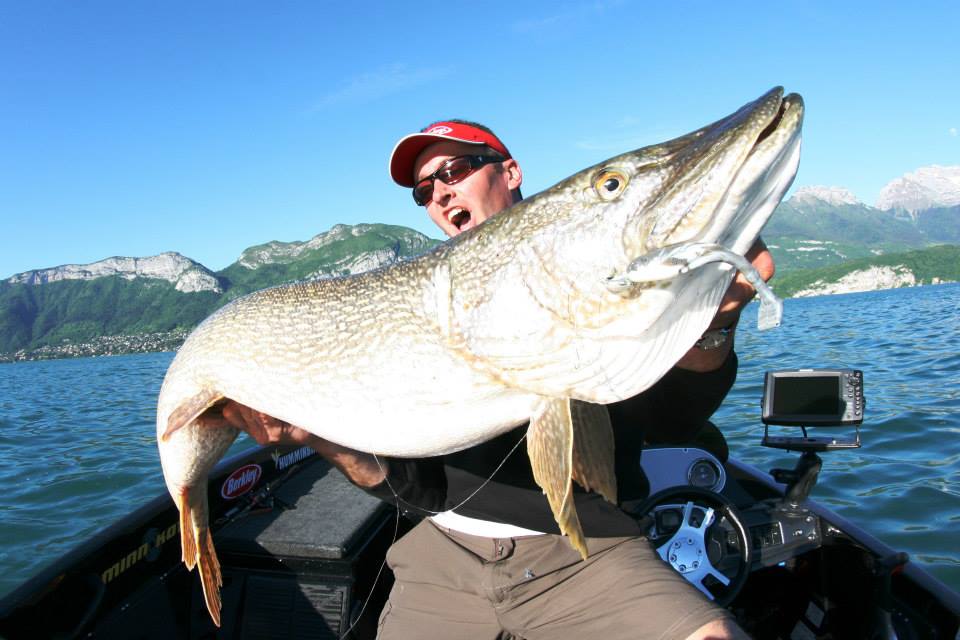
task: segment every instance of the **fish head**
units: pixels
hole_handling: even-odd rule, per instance
[[[783,95],[783,88],[777,87],[723,119],[677,139],[625,153],[598,165],[581,178],[585,192],[593,191],[595,200],[608,203],[606,217],[622,221],[622,240],[625,258],[629,260],[666,247],[683,243],[704,243],[721,245],[735,253],[743,254],[748,250],[792,183],[798,168],[804,107],[802,99],[798,94]]]
[[[451,263],[449,281],[463,285],[453,288],[451,326],[470,327],[461,337],[474,360],[484,362],[510,385],[547,396],[565,396],[603,404],[630,397],[648,387],[679,360],[711,323],[734,272],[727,263],[712,262],[686,272],[657,269],[674,258],[673,248],[705,247],[730,254],[745,254],[792,183],[798,167],[804,106],[801,98],[777,87],[722,119],[676,139],[624,153],[575,174],[452,240],[451,246],[471,244],[475,251],[459,253]],[[632,277],[633,266],[646,257],[652,278],[646,282]],[[620,277],[629,284],[615,290],[609,285]],[[482,268],[495,259],[494,268]]]
[[[646,255],[654,259],[664,248],[692,244],[717,246],[740,256],[747,252],[791,185],[799,164],[804,104],[798,94],[785,95],[778,86],[724,118],[676,139],[623,153],[577,173],[481,225],[502,230],[512,226],[512,237],[527,238],[536,246],[537,264],[550,264],[553,271],[579,289],[597,286],[601,277],[623,273],[638,259]],[[468,232],[454,241],[469,242],[480,240]],[[727,266],[703,271],[730,275]],[[644,287],[636,287],[632,293],[639,296]]]

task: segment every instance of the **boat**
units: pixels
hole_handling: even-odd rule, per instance
[[[0,600],[0,638],[95,638],[114,639],[223,638],[372,639],[393,580],[383,558],[388,547],[417,523],[415,517],[362,492],[308,447],[261,447],[222,460],[209,479],[211,527],[224,574],[222,627],[215,627],[207,611],[196,575],[187,571],[180,558],[178,512],[168,495],[159,496],[77,547]],[[957,639],[960,635],[960,595],[900,552],[808,497],[821,472],[821,456],[860,445],[859,419],[836,421],[855,428],[855,439],[813,435],[775,435],[769,427],[779,423],[765,414],[763,445],[798,452],[795,468],[762,470],[729,457],[724,443],[674,443],[645,449],[641,462],[651,483],[651,495],[632,512],[648,529],[662,557],[709,597],[729,609],[752,638]]]

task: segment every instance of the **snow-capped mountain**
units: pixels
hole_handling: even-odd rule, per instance
[[[920,168],[888,183],[881,191],[876,204],[877,208],[882,210],[899,209],[914,213],[927,209],[938,207],[949,207],[960,205],[960,165],[950,166],[933,165]]]
[[[796,205],[814,205],[821,202],[836,206],[851,205],[855,205],[862,204],[851,191],[841,187],[829,186],[806,186],[797,189],[789,201]]]

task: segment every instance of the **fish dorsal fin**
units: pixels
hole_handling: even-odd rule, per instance
[[[527,436],[528,453],[535,480],[546,495],[556,521],[562,534],[569,536],[571,545],[586,559],[588,551],[583,533],[574,505],[572,482],[577,465],[588,470],[580,475],[592,486],[603,487],[605,492],[610,490],[609,482],[594,472],[594,461],[603,457],[604,448],[593,443],[587,446],[588,453],[578,452],[574,443],[576,432],[584,430],[582,426],[575,426],[575,421],[595,419],[596,411],[571,405],[580,404],[567,398],[545,400],[540,413],[532,418]],[[594,431],[594,426],[587,426],[586,432]],[[609,432],[609,417],[605,425]],[[615,496],[615,482],[611,492]],[[602,431],[603,423],[596,431]],[[609,450],[612,455],[612,441]],[[604,438],[594,438],[600,442]]]
[[[617,505],[617,487],[614,457],[614,439],[612,426],[607,408],[603,405],[574,400],[570,400],[570,407],[574,435],[573,450],[573,479],[584,488],[600,494],[609,502]]]
[[[186,399],[171,412],[167,420],[166,429],[161,437],[161,441],[167,441],[173,433],[198,417],[208,409],[225,399],[224,395],[212,389],[205,389]]]

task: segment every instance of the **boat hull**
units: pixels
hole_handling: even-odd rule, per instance
[[[377,617],[392,584],[389,570],[381,570],[387,547],[415,523],[355,487],[308,449],[287,448],[255,449],[224,461],[210,476],[211,525],[224,569],[224,624],[218,631],[209,620],[197,581],[181,564],[176,508],[166,495],[157,498],[81,545],[0,600],[0,636],[9,639],[47,637],[123,638],[278,637],[339,637],[348,632],[357,640],[375,637]],[[752,556],[749,579],[729,607],[752,637],[884,637],[955,638],[960,627],[960,595],[853,523],[810,500],[800,505],[802,515],[784,509],[784,488],[762,471],[734,460],[721,463],[725,480],[721,493],[734,504],[751,535]],[[698,457],[697,448],[681,448],[684,461]],[[799,521],[804,534],[793,537]]]

